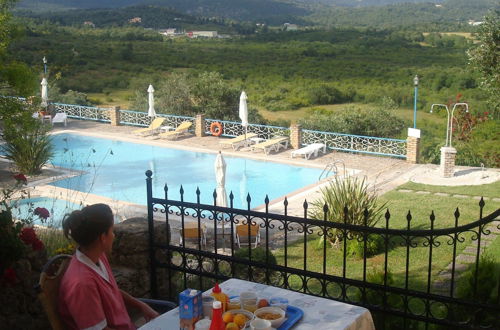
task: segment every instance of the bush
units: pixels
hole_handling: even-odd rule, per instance
[[[353,107],[346,107],[343,112],[331,114],[325,114],[321,112],[317,112],[305,119],[300,120],[300,124],[307,129],[358,135],[383,137],[390,138],[395,138],[399,137],[404,128],[407,126],[404,120],[400,119],[389,110],[383,109],[370,110],[366,111]]]
[[[373,256],[379,253],[383,250],[384,246],[384,239],[379,235],[372,234],[367,236],[366,255],[365,257],[368,258]],[[357,239],[347,242],[347,254],[353,256],[357,258],[363,258],[364,254],[364,242]]]
[[[266,272],[269,272],[269,278],[272,283],[278,280],[278,272],[272,271],[267,270],[269,269],[252,266],[252,273],[253,281],[260,283],[266,283]],[[262,247],[252,248],[252,261],[266,263],[266,249]],[[248,266],[243,264],[238,263],[234,263],[234,269],[236,278],[247,279],[248,281]],[[234,257],[248,260],[248,248],[240,248],[234,252]],[[273,253],[269,249],[269,259],[267,265],[277,265],[276,258]]]
[[[17,167],[18,171],[29,174],[36,174],[40,173],[42,168],[50,159],[53,155],[53,147],[51,143],[51,138],[47,133],[47,129],[40,124],[28,125],[20,122],[18,128],[11,128],[7,130],[4,135],[5,143],[2,147],[5,153],[6,158],[13,161]]]
[[[500,264],[496,263],[492,256],[487,255],[483,255],[480,260],[478,266],[479,267],[476,282],[476,292],[474,295],[475,264],[470,264],[457,283],[456,296],[463,299],[471,301],[471,300],[489,304],[495,304],[500,307],[498,296],[499,288]],[[470,320],[475,326],[484,325],[492,325],[497,319],[499,314],[495,314],[488,313],[483,310],[479,312],[460,306],[454,306],[454,308],[450,308],[448,317],[455,320],[466,321]]]
[[[342,223],[344,222],[354,225],[371,227],[376,225],[381,218],[386,204],[378,205],[378,198],[376,194],[370,190],[364,178],[349,177],[343,178],[335,177],[326,188],[321,189],[322,198],[312,203],[313,206],[310,213],[312,218],[320,220],[324,219],[323,206],[328,206],[327,221]],[[333,234],[333,238],[329,238],[331,245],[336,244],[338,240],[342,238],[340,233],[334,230]],[[358,237],[362,233],[350,233]]]

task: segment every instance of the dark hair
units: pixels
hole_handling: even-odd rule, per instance
[[[113,224],[114,220],[113,214],[111,208],[106,204],[94,204],[84,207],[83,209],[74,211],[64,217],[62,224],[64,234],[67,238],[71,237],[77,244],[84,247],[88,246],[97,240],[100,235],[106,233]]]

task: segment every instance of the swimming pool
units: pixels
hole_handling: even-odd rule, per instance
[[[56,186],[108,197],[113,199],[145,205],[147,200],[146,195],[145,170],[153,170],[153,196],[162,197],[164,185],[168,184],[169,199],[180,199],[180,186],[184,188],[184,201],[196,202],[196,187],[201,190],[201,203],[213,204],[213,192],[216,186],[214,167],[216,154],[190,151],[122,141],[75,134],[64,133],[53,136],[55,155],[52,161],[53,165],[84,171],[85,174],[51,183]],[[251,208],[264,203],[266,193],[270,200],[277,198],[317,181],[322,169],[296,166],[267,161],[261,161],[224,155],[226,163],[226,190],[228,194],[232,191],[234,195],[234,207],[239,208],[247,208],[246,196],[249,192],[252,199]]]
[[[46,197],[33,197],[28,199],[21,199],[14,202],[12,212],[13,217],[19,219],[32,219],[34,224],[48,226],[60,229],[62,220],[65,214],[72,212],[70,211],[81,209],[82,205],[65,200]],[[51,215],[43,225],[39,217],[33,214],[35,208],[42,207],[47,209]]]

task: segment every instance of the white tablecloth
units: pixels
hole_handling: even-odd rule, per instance
[[[237,295],[245,291],[251,291],[256,292],[259,299],[263,298],[267,299],[274,296],[283,297],[289,299],[289,305],[297,307],[304,311],[304,316],[297,324],[293,326],[292,330],[332,330],[340,329],[357,330],[373,330],[375,329],[370,312],[365,308],[343,303],[328,299],[316,297],[292,291],[256,283],[235,279],[231,279],[220,284],[223,292],[230,296]],[[141,327],[140,330],[175,330],[179,329],[179,314],[177,308],[162,315]],[[211,290],[209,290],[204,293],[209,294]]]

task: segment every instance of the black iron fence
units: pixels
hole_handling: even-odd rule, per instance
[[[200,204],[200,190],[196,191],[197,202],[185,202],[182,187],[180,200],[169,200],[167,185],[161,198],[152,197],[152,171],[147,171],[147,200],[149,225],[151,290],[155,298],[177,299],[178,292],[188,287],[206,290],[216,282],[235,277],[366,307],[373,313],[377,329],[431,329],[479,328],[500,329],[500,274],[498,264],[485,256],[485,242],[492,242],[500,228],[500,209],[483,217],[484,199],[479,200],[479,219],[471,222],[459,221],[460,213],[458,208],[453,215],[455,225],[450,228],[435,228],[435,215],[429,215],[429,229],[412,228],[412,215],[408,212],[405,229],[390,228],[390,212],[386,212],[384,225],[379,227],[362,226],[349,224],[346,209],[344,219],[334,222],[309,218],[309,205],[304,201],[302,218],[288,215],[288,200],[283,201],[284,214],[269,213],[269,199],[265,199],[265,212],[250,211],[251,198],[247,196],[247,210],[233,208],[233,194],[229,196],[229,207],[217,207],[215,191],[213,205]],[[169,233],[163,240],[154,239],[154,214],[161,214]],[[323,208],[324,219],[327,219],[328,207]],[[251,248],[241,246],[243,242],[250,243]]]

